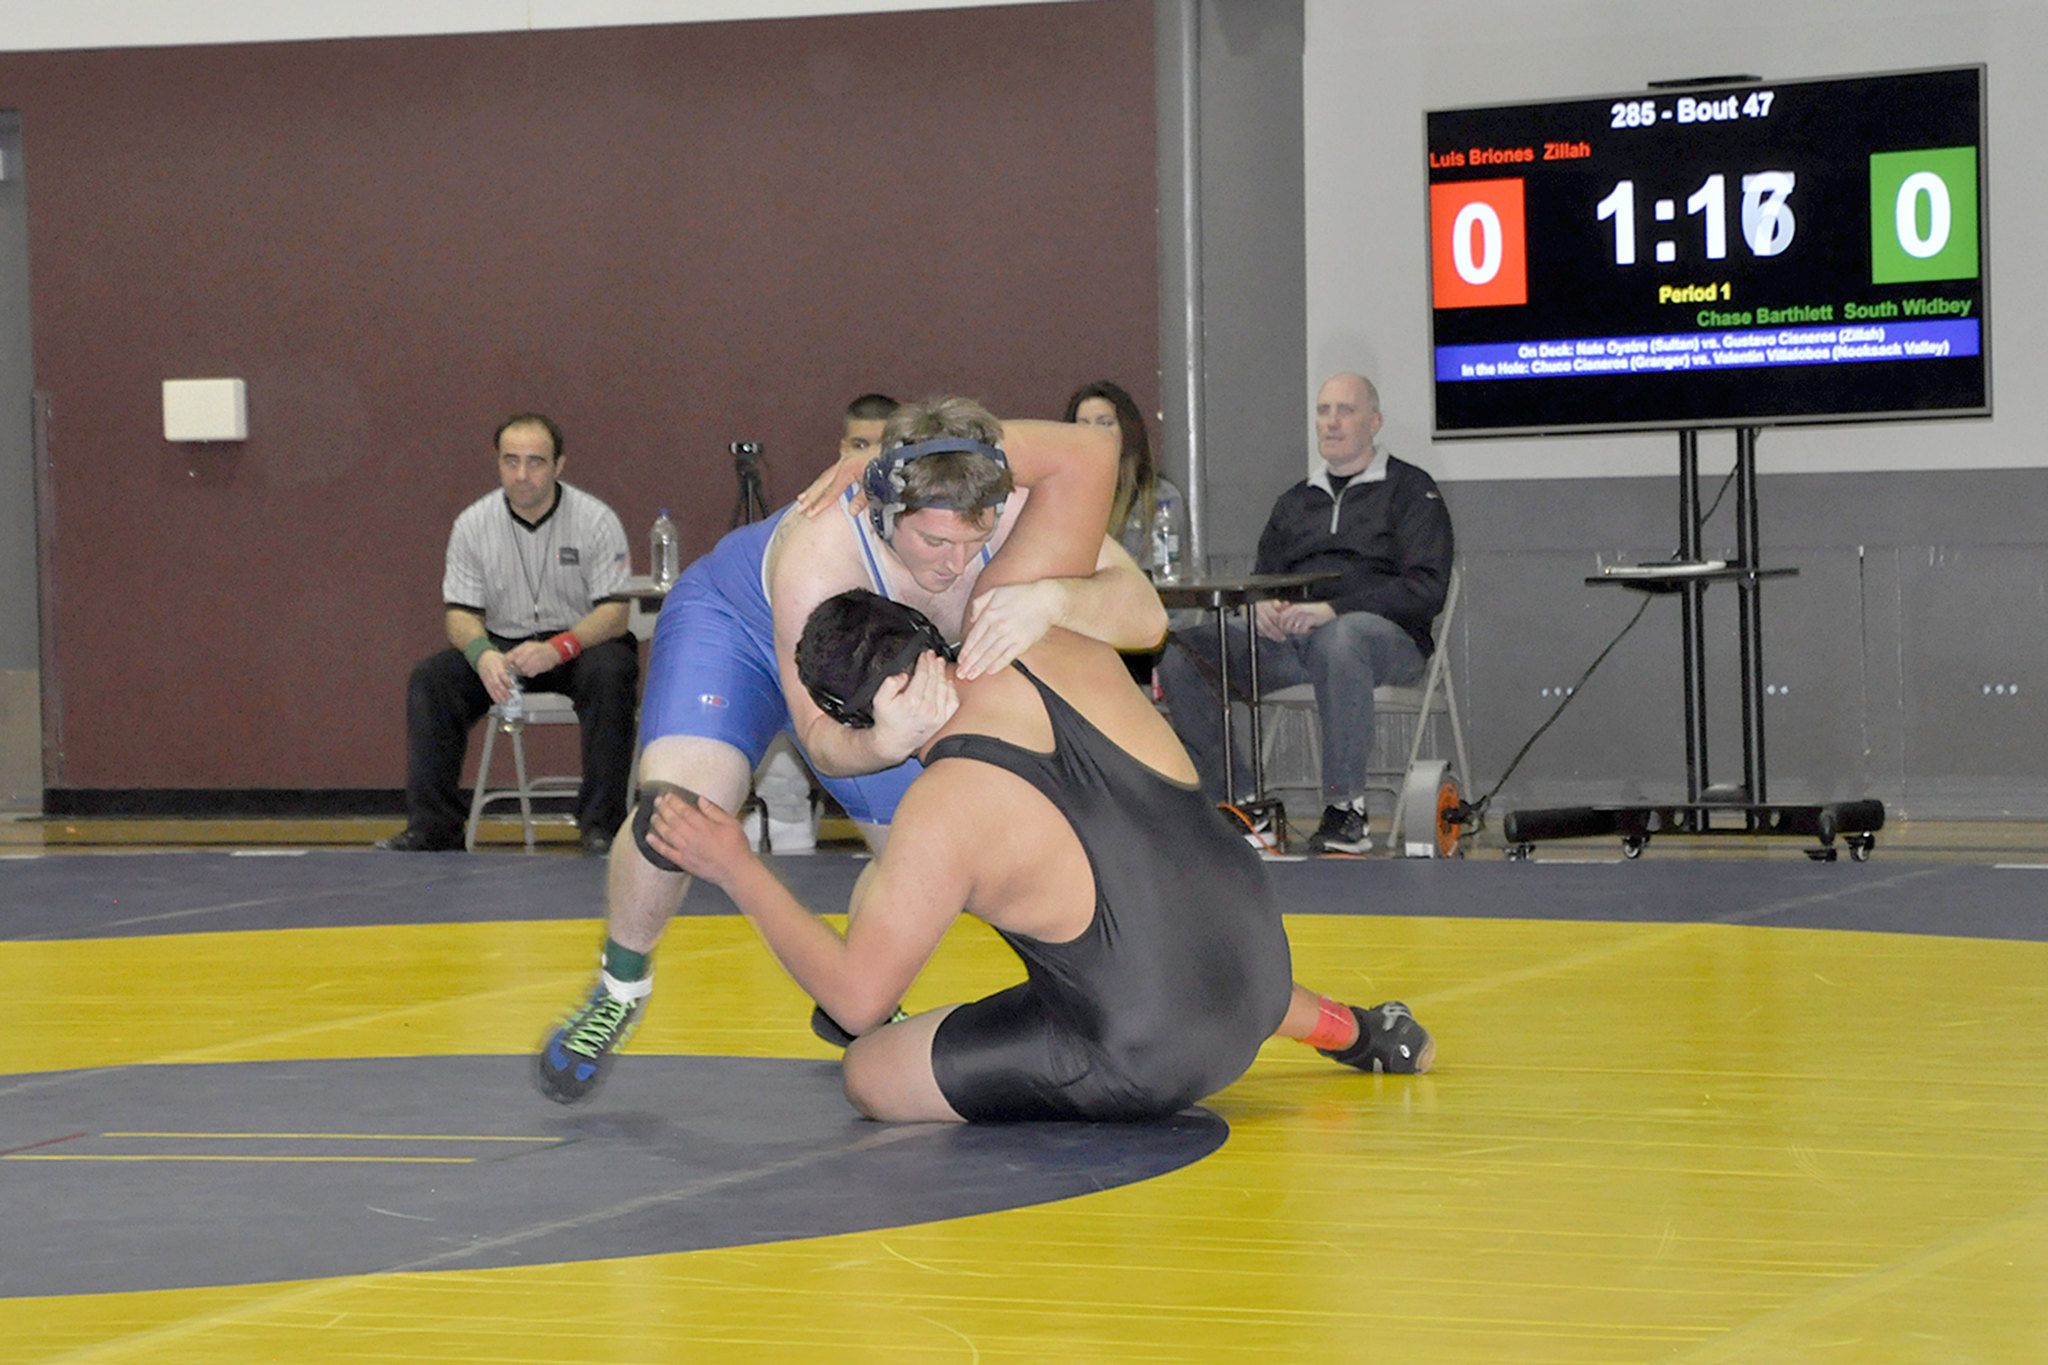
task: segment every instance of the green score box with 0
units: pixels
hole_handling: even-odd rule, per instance
[[[1983,67],[1827,79],[1706,86],[1587,99],[1431,112],[1427,117],[1428,223],[1436,434],[1441,437],[1986,415],[1990,411]]]

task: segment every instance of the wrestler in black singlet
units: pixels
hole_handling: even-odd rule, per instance
[[[1170,1115],[1239,1078],[1282,1020],[1291,996],[1291,961],[1279,910],[1258,856],[1203,796],[1158,774],[1121,749],[1019,663],[1046,706],[1055,744],[1044,755],[983,735],[950,735],[932,746],[925,763],[965,757],[1014,773],[1045,795],[1068,821],[1086,853],[1096,886],[1095,918],[1075,940],[1056,944],[998,930],[1024,961],[1029,978],[1019,986],[958,1008],[935,1031],[932,1058],[936,1081],[949,1104],[967,1120],[1136,1119]]]

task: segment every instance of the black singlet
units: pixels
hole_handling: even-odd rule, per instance
[[[967,758],[1014,773],[1047,797],[1072,827],[1087,857],[1097,887],[1094,919],[1078,938],[1058,945],[997,930],[1026,963],[1026,983],[954,1010],[933,1037],[933,1068],[941,1092],[962,1117],[978,1120],[1149,1118],[1174,1113],[1239,1078],[1285,1014],[1291,988],[1291,961],[1279,911],[1259,856],[1198,791],[1175,784],[1126,753],[1019,663],[1047,709],[1054,740],[1051,754],[1039,754],[985,735],[954,735],[935,743],[925,762]]]

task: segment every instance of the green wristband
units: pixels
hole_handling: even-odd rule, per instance
[[[481,635],[465,646],[462,652],[471,667],[475,669],[484,654],[498,648],[487,635]]]

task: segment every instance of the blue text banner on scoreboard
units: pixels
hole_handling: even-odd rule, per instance
[[[1862,363],[1878,360],[1937,360],[1980,355],[1980,324],[1973,320],[1759,329],[1711,334],[1693,333],[1493,343],[1438,347],[1435,378],[1440,384],[1504,378],[1560,378],[1727,368]]]

